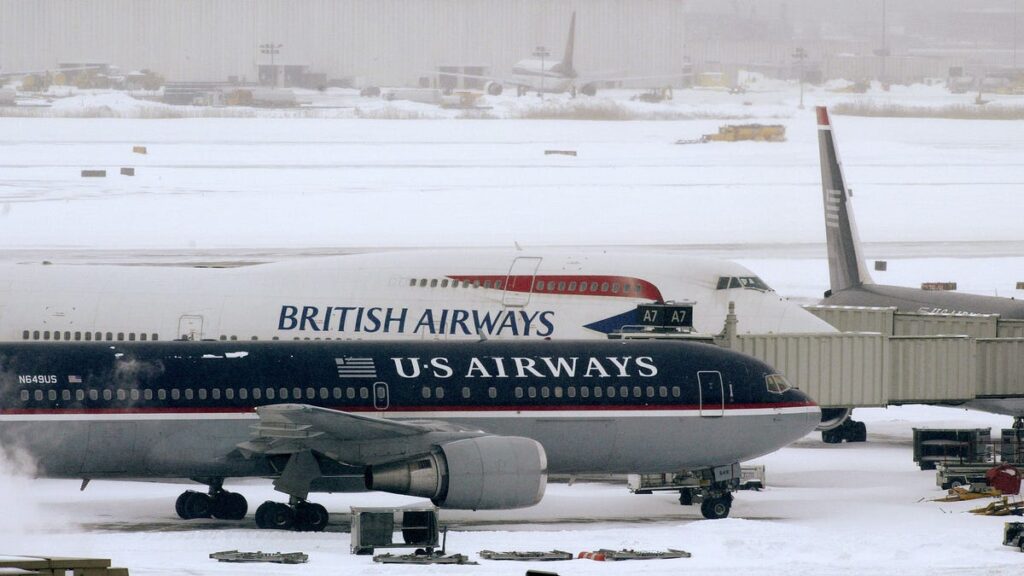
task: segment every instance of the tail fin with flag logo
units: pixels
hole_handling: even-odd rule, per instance
[[[844,175],[827,109],[823,105],[816,108],[817,116],[820,162],[831,293],[873,282],[867,270],[861,249],[859,237],[851,203],[852,193],[846,188]]]

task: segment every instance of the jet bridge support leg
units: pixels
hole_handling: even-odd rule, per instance
[[[264,502],[256,511],[256,523],[259,528],[266,528],[301,531],[324,531],[329,521],[328,511],[321,505],[306,501],[310,490],[311,483],[322,475],[319,463],[311,451],[306,450],[291,455],[280,475],[274,482],[275,489],[289,495],[289,504],[284,504],[271,501]]]

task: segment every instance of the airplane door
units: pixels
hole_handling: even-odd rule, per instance
[[[179,318],[179,325],[178,332],[175,339],[185,339],[193,341],[197,341],[202,340],[203,330],[203,316],[197,315],[184,315]]]
[[[532,293],[535,276],[542,259],[538,257],[516,257],[509,270],[506,280],[502,304],[507,307],[522,307],[528,304]]]
[[[724,390],[721,373],[717,371],[698,371],[700,407],[700,415],[706,417],[720,417],[724,415]]]
[[[389,409],[389,392],[388,385],[384,382],[376,382],[373,387],[373,392],[374,408],[381,411]]]

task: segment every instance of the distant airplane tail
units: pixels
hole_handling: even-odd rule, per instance
[[[828,113],[825,107],[816,107],[817,117],[821,174],[831,293],[873,282],[867,270],[861,250],[858,232],[850,200],[852,193],[847,189]]]
[[[569,33],[565,50],[563,54],[563,57],[559,65],[560,70],[565,74],[571,76],[575,76],[575,72],[573,64],[575,31],[576,13],[574,10],[571,19]]]

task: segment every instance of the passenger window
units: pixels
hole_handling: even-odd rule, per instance
[[[430,283],[430,287],[434,288],[438,286],[438,280],[436,279],[431,279]]]
[[[621,386],[619,390],[621,398],[627,398],[629,393],[629,388],[626,386]],[[639,397],[639,387],[637,387],[635,391],[635,396]]]
[[[106,401],[111,401],[113,397],[113,393],[110,389],[107,389],[103,390],[103,399]]]
[[[483,284],[483,287],[489,289],[491,286],[491,281],[489,280],[485,280]]]
[[[581,387],[580,390],[580,396],[583,398],[589,398],[590,394],[590,389],[586,387]]]
[[[369,399],[369,389],[366,387],[361,387],[359,391],[360,393],[360,397],[363,401]]]
[[[139,335],[140,341],[146,341],[147,339],[147,334],[143,333],[140,333]]]
[[[653,398],[655,395],[655,390],[653,386],[647,386],[646,389],[646,394],[648,398]]]
[[[45,340],[49,340],[50,338],[50,331],[44,331],[43,335],[43,339]]]
[[[549,388],[547,386],[543,386],[540,390],[542,398],[548,398],[550,394]]]
[[[134,389],[130,390],[129,396],[132,401],[137,401],[140,399],[139,392],[137,389]]]
[[[612,293],[619,293],[620,289],[620,284],[618,283],[612,283]]]
[[[80,402],[84,401],[85,397],[85,391],[83,390],[76,390],[75,396],[77,401]]]
[[[435,390],[435,396],[439,399],[443,399],[444,397],[444,389],[441,387],[436,387]]]
[[[88,332],[87,331],[84,335],[86,341],[91,341],[92,339],[92,333]]]
[[[514,390],[514,394],[516,399],[520,399],[523,398],[523,388],[517,386]]]
[[[566,389],[567,396],[570,398],[575,398],[576,396],[576,388],[571,386]]]
[[[61,340],[61,334],[59,331],[55,331],[53,334],[53,338],[56,342],[57,341]]]
[[[441,282],[441,287],[444,288],[448,287],[449,283],[449,280],[447,279],[442,279]]]
[[[157,398],[161,401],[162,401],[166,400],[167,396],[167,392],[163,389],[159,389],[157,392]]]
[[[248,396],[248,390],[244,388],[240,388],[242,389],[239,389],[238,394],[239,398],[243,400],[247,400]]]
[[[109,341],[113,340],[113,333],[111,332],[107,332],[106,335],[106,340]]]
[[[351,400],[355,399],[356,394],[356,390],[350,387],[346,391],[346,395],[347,399]],[[426,398],[430,398],[429,392],[429,388],[424,387],[425,393],[423,397]]]
[[[211,396],[213,400],[219,400],[221,397],[221,393],[219,388],[213,388],[211,392]]]
[[[577,286],[577,282],[575,281],[571,281],[568,285],[568,292],[572,292],[576,291]]]
[[[273,388],[270,388],[266,389],[266,398],[269,400],[274,400],[275,398],[275,391]]]
[[[144,400],[149,401],[153,400],[153,393],[152,389],[147,389],[143,391],[143,396]]]
[[[667,398],[668,394],[668,390],[666,386],[660,386],[659,389],[659,396],[662,398]]]
[[[556,286],[556,281],[547,281],[547,290],[550,291],[554,291]]]
[[[536,387],[528,387],[527,391],[528,395],[528,397],[532,399],[536,398],[537,394]]]
[[[227,400],[232,400],[234,396],[234,391],[232,388],[229,388],[225,389],[225,396]]]
[[[206,400],[207,398],[207,390],[205,389],[199,389],[198,394],[198,398],[201,400]]]
[[[488,394],[489,398],[493,399],[497,397],[497,391],[495,387],[489,387],[488,392]]]
[[[71,400],[71,391],[66,389],[62,391],[61,396],[63,401],[67,402]]]
[[[557,386],[555,387],[554,388],[554,397],[557,398],[562,398],[563,396],[563,391],[562,387],[558,386]]]
[[[298,387],[294,387],[292,390],[293,395],[292,398],[298,400],[302,399],[302,389]]]
[[[82,338],[82,334],[80,331],[76,331],[74,334],[74,340],[76,341],[80,341]]]
[[[307,399],[311,400],[316,398],[316,391],[314,388],[308,387],[306,390],[306,399]]]
[[[416,285],[416,279],[414,278],[412,279],[410,279],[409,286],[411,287],[415,287]]]
[[[596,282],[590,282],[590,291],[593,292],[597,292],[598,290],[598,283]]]
[[[681,395],[681,390],[679,386],[673,386],[672,389],[672,396],[675,398],[679,398]]]
[[[609,288],[609,283],[604,281],[601,285],[601,292],[606,293],[604,292],[608,292]]]
[[[194,398],[194,393],[193,389],[189,388],[186,388],[184,392],[185,398],[188,400],[193,400]]]
[[[427,279],[420,279],[419,285],[421,286],[419,287],[426,287],[427,283]]]
[[[40,332],[37,330],[33,332],[33,339],[35,340],[39,340],[40,338]]]
[[[124,341],[124,334],[123,332],[119,332],[117,335],[117,340],[120,341]]]
[[[262,394],[262,390],[258,388],[254,388],[252,391],[252,396],[254,400],[261,400]]]
[[[95,389],[91,389],[93,390],[89,390],[89,396],[91,401],[96,401],[99,399],[99,395],[97,390]]]
[[[39,402],[43,401],[44,396],[42,390],[36,390],[34,394],[34,397],[37,402]]]
[[[67,341],[71,340],[71,332],[69,331],[65,331],[64,334],[64,340]]]
[[[627,283],[623,285],[623,292],[626,293],[630,293],[632,289],[632,285],[631,285]]]
[[[595,398],[602,398],[603,394],[603,388],[600,386],[595,386],[594,391],[593,389],[593,394]]]
[[[637,398],[641,397],[642,395],[641,387],[637,386],[633,386],[633,396]]]
[[[27,390],[22,390],[21,393],[21,398],[22,402],[28,402],[30,397],[29,391]]]
[[[26,330],[24,331],[23,332],[23,340],[28,340],[30,337],[30,332]]]
[[[463,387],[462,390],[462,395],[463,399],[469,399],[471,394],[470,388],[468,387]]]
[[[157,333],[153,333],[152,335],[151,333],[151,341],[158,341],[158,335]]]
[[[615,389],[613,386],[608,386],[606,390],[606,394],[608,398],[615,398],[616,394]]]
[[[279,398],[283,400],[287,400],[288,398],[288,390],[285,388],[281,388],[278,390],[279,394]]]
[[[502,280],[495,280],[494,283],[494,288],[497,289],[502,289],[502,284],[503,284]]]
[[[566,284],[563,280],[558,283],[558,291],[563,293],[566,289]]]
[[[52,402],[57,400],[57,394],[56,390],[49,390],[47,395],[48,399]]]
[[[536,280],[534,283],[534,291],[543,291],[544,287],[544,282],[541,280]]]
[[[135,333],[129,333],[128,336],[128,340],[131,341],[135,341]]]

